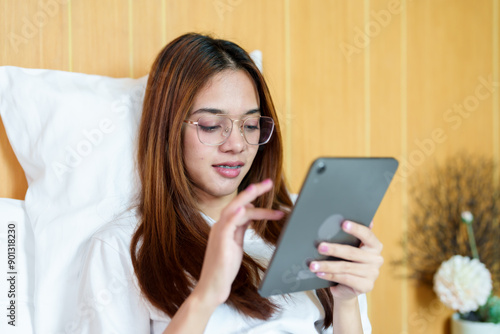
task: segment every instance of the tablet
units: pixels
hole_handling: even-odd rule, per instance
[[[277,243],[276,248],[258,290],[261,296],[266,297],[273,295],[325,288],[336,284],[319,278],[309,270],[309,263],[313,260],[339,260],[334,258],[321,255],[317,252],[317,247],[321,241],[359,246],[360,241],[342,230],[341,225],[344,220],[350,220],[368,226],[372,220],[383,198],[396,171],[399,162],[393,158],[338,158],[322,157],[317,159],[312,163],[290,216],[283,228]]]

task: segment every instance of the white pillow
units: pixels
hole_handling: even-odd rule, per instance
[[[34,238],[32,229],[24,209],[24,201],[16,200],[12,199],[0,198],[0,266],[2,269],[0,283],[0,308],[2,311],[2,320],[0,323],[0,333],[32,333],[33,329],[32,325],[34,312],[33,301],[34,279]]]
[[[76,300],[75,283],[88,240],[92,233],[119,213],[128,208],[134,198],[137,187],[134,162],[136,135],[147,77],[138,79],[122,78],[123,79],[50,70],[28,69],[0,66],[0,112],[10,142],[28,180],[28,189],[25,200],[26,211],[33,227],[37,257],[35,267],[35,324],[37,333],[62,333],[71,332],[73,314],[70,314]]]

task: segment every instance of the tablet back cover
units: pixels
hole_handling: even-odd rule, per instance
[[[341,228],[341,223],[345,220],[350,220],[368,226],[372,220],[397,169],[398,163],[394,158],[319,158],[312,163],[292,212],[282,231],[274,254],[259,288],[259,293],[265,297],[272,295],[324,288],[331,286],[332,282],[317,278],[315,274],[310,271],[308,266],[311,260],[335,259],[320,255],[317,251],[317,245],[322,241],[354,245],[359,246],[358,239],[344,232]]]

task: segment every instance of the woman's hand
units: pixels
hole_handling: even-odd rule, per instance
[[[216,307],[228,300],[232,284],[240,268],[243,255],[243,244],[245,231],[253,220],[278,220],[282,218],[284,213],[280,211],[260,208],[256,208],[251,204],[256,198],[272,189],[273,185],[272,181],[268,179],[260,183],[251,185],[245,190],[239,193],[222,211],[219,221],[212,226],[209,236],[200,278],[192,293],[181,306],[165,330],[164,334],[203,333],[210,318]]]
[[[335,244],[323,242],[318,247],[318,252],[323,255],[331,256],[347,260],[345,261],[313,261],[310,265],[310,270],[316,273],[317,276],[323,279],[339,283],[339,284],[330,288],[330,289],[335,300],[347,300],[352,299],[363,293],[367,293],[373,289],[375,281],[379,274],[379,269],[383,263],[383,258],[381,254],[383,246],[371,230],[372,223],[369,227],[349,221],[344,221],[342,227],[344,231],[358,238],[362,242],[359,248],[348,245]]]
[[[272,189],[273,185],[272,180],[268,179],[260,183],[251,185],[237,195],[221,212],[220,220],[212,226],[208,241],[200,279],[193,293],[203,296],[203,300],[215,307],[225,302],[229,296],[231,290],[231,286],[240,268],[243,255],[243,244],[245,232],[252,221],[257,220],[278,220],[282,218],[284,213],[280,211],[261,208],[256,208],[251,204],[256,198]]]

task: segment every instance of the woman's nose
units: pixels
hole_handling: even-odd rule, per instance
[[[235,124],[233,124],[233,128],[228,137],[226,141],[221,145],[221,149],[225,151],[233,150],[234,151],[242,151],[246,145],[246,142],[244,136],[242,127],[237,123],[235,121]]]

